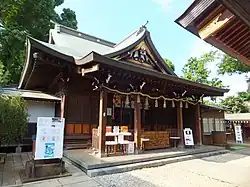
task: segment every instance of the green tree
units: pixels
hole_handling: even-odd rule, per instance
[[[1,95],[0,96],[0,135],[0,142],[1,144],[5,144],[20,143],[27,129],[27,118],[28,120],[27,106],[26,102],[20,97]]]
[[[0,0],[0,21],[3,28],[0,32],[0,61],[2,61],[4,71],[3,72],[7,74],[8,80],[7,78],[3,84],[18,83],[23,65],[25,60],[25,40],[28,35],[40,40],[48,41],[49,30],[54,25],[50,21],[55,21],[64,25],[72,28],[77,29],[77,22],[75,12],[69,9],[63,9],[63,11],[59,16],[55,11],[55,7],[61,5],[65,0],[38,0],[40,1],[32,0]]]
[[[191,57],[188,61],[184,66],[182,70],[184,78],[189,80],[203,84],[205,84],[216,87],[223,88],[224,86],[221,80],[218,79],[220,78],[214,78],[210,79],[209,77],[211,72],[207,67],[208,64],[214,62],[217,57],[216,56],[216,52],[212,51],[210,52],[205,54],[198,58],[196,57]]]
[[[231,113],[243,113],[248,112],[248,108],[246,103],[244,99],[245,98],[243,98],[239,95],[235,96],[230,96],[221,101],[220,105],[224,107],[225,108],[229,109]]]
[[[171,70],[175,71],[175,65],[172,63],[173,62],[165,58],[164,60],[167,65],[168,65]]]
[[[250,71],[250,67],[246,65],[240,61],[224,53],[220,59],[219,63],[217,64],[218,68],[218,74],[223,74],[221,75],[227,74],[231,75],[235,73],[237,74],[248,73]]]

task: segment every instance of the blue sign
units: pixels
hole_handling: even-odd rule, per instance
[[[55,143],[45,143],[45,149],[44,158],[53,158],[54,156],[55,147]]]

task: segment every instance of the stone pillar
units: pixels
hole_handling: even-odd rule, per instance
[[[134,113],[134,140],[136,147],[136,151],[137,153],[140,149],[141,144],[140,140],[141,136],[140,137],[141,131],[141,116],[140,103],[138,103],[135,97]]]
[[[105,147],[106,135],[105,137],[106,132],[107,116],[107,90],[105,89],[100,92],[100,96],[99,113],[99,138],[98,142],[99,148],[99,156],[102,157],[105,155]]]
[[[183,109],[180,105],[180,102],[177,102],[177,121],[178,135],[180,138],[179,146],[182,147],[183,147],[184,143],[183,127]]]

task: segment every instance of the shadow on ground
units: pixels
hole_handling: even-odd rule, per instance
[[[210,162],[223,163],[224,163],[235,160],[244,158],[248,156],[250,156],[250,148],[246,148],[244,149],[243,149],[235,151],[231,151],[231,152],[227,154],[214,156],[210,157],[206,157],[201,159],[202,160]]]

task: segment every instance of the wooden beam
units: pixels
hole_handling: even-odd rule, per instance
[[[182,147],[184,145],[184,141],[183,128],[183,109],[184,108],[180,107],[180,102],[177,102],[176,106],[177,105],[176,109],[177,107],[177,123],[178,135],[180,138],[179,146]]]
[[[234,15],[228,10],[223,11],[225,12],[220,13],[206,25],[198,31],[199,35],[202,39],[205,39],[219,30],[229,23],[234,17]]]
[[[63,74],[61,71],[53,80],[49,86],[48,85],[48,90],[52,89],[53,86],[57,83],[58,83],[58,82],[63,75]]]
[[[83,77],[86,73],[89,73],[94,72],[99,70],[99,64],[97,64],[95,65],[90,68],[81,68],[81,73]]]
[[[224,52],[230,55],[244,63],[248,66],[250,66],[250,60],[245,57],[238,52],[234,49],[227,45],[225,45],[225,43],[221,41],[214,37],[209,37],[206,41],[217,48],[218,48]]]
[[[134,141],[136,145],[136,151],[138,152],[140,148],[141,144],[140,146],[141,130],[141,116],[140,103],[138,103],[136,97],[135,99],[134,114]]]
[[[100,157],[104,157],[105,155],[105,149],[106,133],[107,115],[107,91],[108,90],[104,89],[100,92],[100,96],[99,113],[99,146],[99,155]]]
[[[231,39],[229,39],[226,43],[231,45],[232,46],[236,44],[236,43],[240,41],[244,38],[248,36],[249,33],[246,31],[249,29],[246,28],[244,28],[235,35],[237,36],[231,37]]]
[[[196,122],[195,126],[196,132],[195,130],[196,134],[196,144],[201,145],[202,145],[202,134],[201,121],[200,108],[200,104],[196,104],[198,105],[195,105],[195,116]]]
[[[242,25],[240,20],[234,19],[232,22],[225,27],[215,34],[215,35],[219,40],[223,40],[228,38],[232,38],[238,31],[239,30],[245,27],[243,26],[245,25]]]

